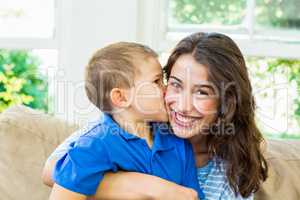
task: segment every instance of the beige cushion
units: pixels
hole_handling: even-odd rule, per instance
[[[266,157],[269,164],[269,176],[266,182],[264,182],[261,188],[255,195],[255,199],[262,200],[281,200],[285,199],[290,200],[300,200],[300,140],[296,141],[278,140],[268,140],[267,145]]]
[[[50,191],[48,187],[44,186],[41,179],[41,173],[45,160],[58,144],[78,127],[69,125],[62,121],[50,116],[23,106],[15,106],[0,114],[0,199],[11,200],[27,199],[34,200],[41,200],[48,199]]]

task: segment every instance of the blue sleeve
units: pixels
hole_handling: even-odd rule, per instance
[[[68,151],[68,148],[69,150],[71,144],[78,140],[78,139],[84,132],[83,132],[79,130],[73,133],[68,137],[57,147],[56,148],[47,159],[48,161],[54,158],[57,159],[58,159],[65,155]]]
[[[206,198],[200,186],[197,175],[196,162],[195,164],[194,153],[191,144],[187,141],[185,141],[185,154],[186,152],[185,159],[185,168],[183,182],[183,186],[185,186],[193,189],[197,191],[198,192],[198,196],[201,200]]]
[[[76,142],[72,143],[70,148],[68,151],[56,164],[53,176],[54,181],[59,185],[71,191],[86,195],[94,195],[100,182],[103,178],[104,173],[108,171],[115,171],[110,161],[106,147],[105,148],[104,144],[102,140],[87,136],[81,136]]]
[[[90,122],[85,126],[77,130],[70,135],[58,146],[56,148],[51,154],[48,158],[47,161],[54,159],[58,159],[65,155],[68,151],[71,145],[72,144],[78,140],[79,138],[85,134],[99,123],[98,121],[93,121],[91,122]]]

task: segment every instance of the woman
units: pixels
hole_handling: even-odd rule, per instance
[[[244,59],[237,45],[228,37],[222,34],[214,33],[195,33],[181,40],[173,51],[164,69],[168,82],[165,100],[171,126],[176,136],[190,140],[195,154],[199,183],[203,189],[207,199],[253,199],[253,194],[267,177],[267,163],[261,152],[261,145],[263,138],[255,123],[254,116],[255,105],[250,82]],[[157,199],[188,199],[190,191],[180,186],[153,176],[130,172],[122,172],[115,174],[108,174],[99,186],[96,196],[102,198],[135,198],[140,199],[150,197]],[[49,177],[53,163],[45,166],[45,177]]]
[[[180,41],[172,53],[165,68],[168,81],[168,85],[166,97],[166,106],[170,115],[170,122],[174,132],[178,137],[189,138],[193,146],[199,174],[199,183],[203,187],[207,199],[230,199],[251,197],[252,193],[256,191],[267,176],[267,166],[266,161],[261,152],[260,147],[263,138],[255,123],[254,116],[255,105],[250,82],[244,59],[237,45],[227,36],[216,33],[196,33]]]

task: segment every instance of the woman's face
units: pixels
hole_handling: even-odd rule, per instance
[[[215,120],[218,106],[218,100],[213,84],[208,82],[208,72],[206,67],[200,64],[193,58],[191,54],[184,54],[179,57],[173,66],[169,78],[165,99],[170,123],[173,129],[175,135],[181,138],[190,138],[200,133],[205,134]]]

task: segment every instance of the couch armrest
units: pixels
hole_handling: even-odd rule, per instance
[[[261,188],[255,195],[255,199],[260,200],[280,200],[284,199],[293,200],[300,200],[300,140],[267,140],[266,152],[265,153],[269,167],[268,179],[263,183]]]

